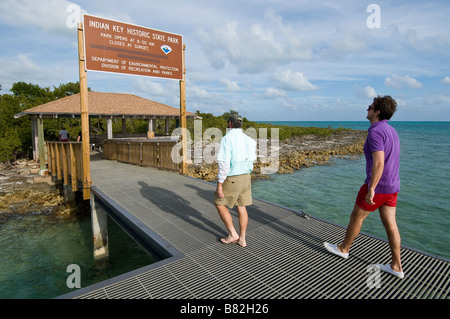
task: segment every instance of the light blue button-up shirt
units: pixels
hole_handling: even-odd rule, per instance
[[[245,174],[249,174],[253,169],[253,163],[256,159],[256,142],[252,138],[245,134],[241,128],[235,128],[228,131],[222,139],[220,143],[217,159],[219,163],[219,182],[223,182],[223,180],[220,176],[226,172],[221,171],[221,162],[223,162],[222,168],[227,167],[229,162],[229,169],[225,177]]]

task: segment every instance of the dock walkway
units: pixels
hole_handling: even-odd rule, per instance
[[[61,296],[63,298],[154,298],[193,299],[197,298],[220,299],[230,298],[255,299],[287,298],[366,299],[419,298],[449,299],[450,262],[402,247],[402,256],[405,278],[401,280],[384,273],[380,274],[379,289],[376,285],[376,274],[369,271],[368,266],[373,263],[390,263],[389,245],[386,241],[362,234],[355,240],[349,259],[343,259],[326,252],[323,241],[334,243],[342,241],[346,228],[312,217],[308,218],[292,210],[260,200],[254,199],[254,204],[248,208],[249,222],[247,237],[247,247],[243,248],[235,244],[225,245],[219,240],[226,235],[225,228],[212,202],[215,185],[175,173],[105,160],[93,160],[91,164],[91,175],[96,193],[127,214],[137,225],[172,252],[172,257],[128,273]],[[234,208],[232,214],[237,226],[237,214]]]

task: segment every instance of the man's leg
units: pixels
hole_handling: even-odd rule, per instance
[[[244,247],[247,245],[246,242],[246,233],[248,222],[248,214],[245,206],[237,206],[237,210],[239,215],[239,221],[240,231],[238,243],[240,246]]]
[[[391,266],[392,270],[398,272],[402,272],[401,259],[400,255],[401,245],[401,239],[399,231],[397,226],[396,219],[396,207],[392,207],[384,205],[382,205],[379,209],[381,219],[385,228],[389,243],[391,251],[392,259]]]
[[[225,205],[221,205],[215,204],[217,210],[220,216],[228,231],[229,236],[225,238],[222,238],[221,241],[226,244],[232,243],[238,240],[239,239],[239,235],[237,233],[233,224],[232,217],[228,209]]]
[[[349,224],[347,228],[346,233],[344,240],[337,248],[343,253],[349,253],[350,247],[355,239],[359,235],[362,225],[362,224],[365,219],[370,213],[370,211],[366,211],[361,208],[355,203],[350,219]]]

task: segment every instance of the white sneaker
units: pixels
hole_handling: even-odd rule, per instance
[[[326,242],[324,242],[324,245],[327,250],[332,253],[339,256],[344,258],[348,258],[349,254],[348,253],[344,253],[340,251],[337,247],[337,244],[333,245]]]
[[[390,264],[382,265],[384,264],[376,264],[380,269],[382,271],[390,274],[396,277],[401,279],[404,278],[404,272],[399,272],[395,271],[392,269]]]

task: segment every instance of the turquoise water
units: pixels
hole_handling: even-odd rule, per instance
[[[0,224],[0,298],[51,298],[73,291],[65,284],[71,273],[65,271],[70,264],[79,264],[81,271],[81,288],[93,284],[152,263],[154,259],[146,253],[113,222],[109,221],[110,258],[108,263],[95,263],[92,256],[92,234],[89,214],[78,219],[62,220],[43,213],[25,216],[14,216]],[[398,202],[397,217],[403,244],[428,253],[450,259],[450,202],[448,196],[450,188],[450,145],[450,122],[390,122],[398,131],[401,141],[401,189]],[[292,208],[298,208],[311,215],[346,226],[358,190],[364,180],[365,160],[361,159],[334,159],[331,166],[318,166],[301,169],[293,174],[273,175],[271,180],[257,181],[253,186],[253,196]],[[369,122],[271,122],[280,125],[296,125],[322,127],[344,127],[367,130]],[[370,215],[364,223],[362,231],[382,238],[387,236],[376,212]]]
[[[66,282],[72,271],[67,272],[67,267],[72,264],[79,265],[81,273],[81,288],[127,272],[152,263],[154,259],[145,252],[112,221],[108,219],[108,233],[110,257],[107,262],[95,262],[93,257],[91,221],[89,215],[75,219],[66,220],[56,218],[50,215],[42,213],[30,215],[17,215],[10,218],[4,223],[0,224],[0,298],[17,299],[31,299],[52,298],[72,291],[77,288],[68,288]]]
[[[450,259],[450,201],[449,197],[450,185],[450,122],[399,122],[391,121],[390,123],[397,131],[401,141],[401,162],[400,167],[401,189],[398,199],[397,218],[403,245],[434,255]],[[347,226],[357,193],[365,178],[365,160],[363,155],[358,159],[334,159],[331,166],[318,166],[301,169],[292,174],[282,174],[272,175],[272,180],[264,180],[254,183],[252,190],[255,197],[296,209],[300,209],[311,215],[342,225]],[[370,122],[270,122],[275,125],[326,127],[340,127],[367,130]],[[385,231],[381,223],[378,212],[374,212],[364,222],[362,231],[378,237],[386,239]]]

